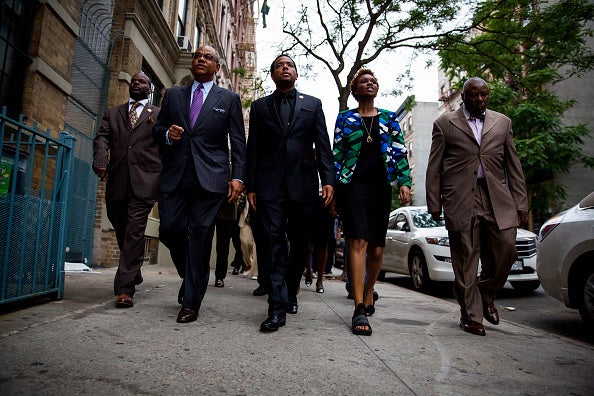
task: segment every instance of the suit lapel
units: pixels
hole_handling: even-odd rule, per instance
[[[450,120],[451,124],[457,128],[461,130],[473,140],[477,145],[478,143],[475,137],[473,132],[463,112],[462,107],[456,111],[454,116]]]
[[[207,116],[221,99],[222,93],[222,89],[216,85],[213,85],[206,98],[203,104],[193,129],[196,129],[198,125],[202,123]]]
[[[147,120],[147,119],[151,114],[153,112],[151,104],[147,102],[147,105],[143,107],[143,109],[140,115],[139,116],[138,120],[133,128],[134,130],[138,126],[143,122]]]
[[[274,114],[278,128],[275,130],[277,130],[284,134],[285,132],[282,125],[278,112],[275,105],[274,100],[273,94],[272,94],[266,97],[266,106],[267,104],[269,114]]]
[[[496,124],[497,124],[498,118],[493,115],[493,113],[488,110],[487,110],[485,115],[485,119],[484,121],[482,135],[483,137],[491,131],[492,131]]]
[[[125,103],[119,106],[119,114],[120,114],[123,121],[123,125],[127,125],[127,129],[132,129],[131,126],[128,111],[128,103]]]
[[[297,116],[298,116],[303,106],[304,102],[304,95],[303,95],[297,91],[294,93],[296,94],[295,105],[292,118],[289,126],[287,129],[286,133],[290,132],[290,131],[295,124]]]
[[[186,85],[182,87],[182,88],[179,92],[179,98],[178,98],[181,108],[182,114],[186,124],[184,127],[185,130],[189,130],[190,122],[190,109],[191,83],[190,85]]]

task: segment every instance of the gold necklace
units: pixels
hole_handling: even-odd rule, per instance
[[[363,116],[361,116],[362,126],[363,124],[364,129],[367,134],[367,140],[366,138],[367,143],[371,143],[373,140],[371,136],[371,132],[367,127],[363,118]],[[373,128],[373,123],[375,115],[373,117],[372,115],[370,126],[371,124],[371,128]]]

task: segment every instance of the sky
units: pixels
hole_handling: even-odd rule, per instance
[[[415,95],[416,102],[437,102],[438,92],[438,85],[436,60],[431,68],[426,68],[426,58],[420,57],[413,64],[414,85],[412,90],[399,97],[395,97],[388,94],[395,88],[394,76],[404,70],[402,56],[397,53],[384,53],[379,59],[367,65],[374,71],[379,82],[380,88],[378,96],[375,101],[375,106],[394,111],[401,105],[408,95]],[[260,12],[262,0],[255,3],[257,15],[256,38],[257,61],[258,70],[269,69],[270,65],[279,52],[278,47],[283,37],[282,28],[282,1],[269,1],[270,10],[266,18],[267,27],[263,28],[262,16]],[[296,83],[296,88],[301,92],[317,97],[321,99],[329,133],[332,137],[334,125],[338,111],[338,91],[331,74],[321,63],[315,63],[316,76],[303,76],[304,68],[296,58],[298,72],[301,74]],[[271,93],[274,89],[274,84],[267,74],[261,73],[266,91]],[[350,96],[348,104],[349,108],[357,107],[357,102]],[[404,61],[409,61],[405,57]]]

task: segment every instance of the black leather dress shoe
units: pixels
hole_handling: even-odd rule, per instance
[[[259,285],[255,290],[254,288],[253,295],[256,296],[260,296],[267,295],[268,293],[268,289],[265,287],[261,285]]]
[[[481,323],[476,322],[469,319],[461,318],[460,321],[460,326],[464,331],[475,335],[484,336],[486,335],[484,327]]]
[[[496,307],[493,303],[483,303],[483,314],[485,319],[490,323],[494,325],[498,325],[499,323],[499,318],[498,311]]]
[[[260,326],[260,331],[265,332],[275,332],[281,327],[285,326],[286,322],[286,316],[283,314],[273,314],[268,317]]]
[[[234,267],[232,271],[232,275],[237,275],[239,274],[240,268],[238,267]]]
[[[288,304],[286,309],[286,313],[291,314],[297,314],[298,312],[298,305],[295,301],[295,303],[290,303]]]
[[[214,285],[214,287],[221,288],[225,287],[224,286],[224,281],[221,279],[216,279]]]
[[[177,317],[177,322],[180,323],[189,323],[197,320],[198,313],[193,310],[189,308],[182,308],[179,313]]]

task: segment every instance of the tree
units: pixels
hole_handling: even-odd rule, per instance
[[[289,51],[294,51],[322,63],[331,73],[339,94],[339,110],[346,110],[349,93],[349,83],[357,70],[362,66],[372,62],[385,53],[408,49],[421,50],[433,49],[438,38],[457,33],[469,32],[473,25],[460,26],[454,22],[459,16],[458,0],[405,0],[401,1],[387,0],[310,0],[302,2],[297,15],[283,16],[283,31],[288,37],[282,47]],[[406,78],[408,74],[404,73],[399,79]]]
[[[594,168],[594,158],[584,155],[582,149],[583,138],[591,133],[585,125],[564,125],[561,119],[565,111],[573,105],[573,101],[562,101],[555,95],[555,84],[572,76],[579,76],[594,67],[594,54],[585,41],[593,32],[585,26],[594,18],[594,5],[585,0],[563,0],[556,2],[533,0],[513,0],[497,1],[489,0],[481,3],[477,8],[473,18],[476,28],[473,35],[452,34],[442,38],[438,44],[441,64],[451,81],[458,81],[457,89],[467,76],[480,76],[489,82],[491,91],[489,107],[507,115],[512,119],[516,146],[524,169],[532,214],[537,217],[548,216],[549,211],[558,211],[566,194],[563,187],[554,180],[553,175],[568,172],[571,166],[578,163]]]

